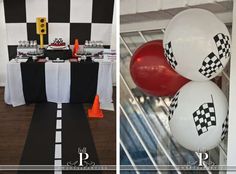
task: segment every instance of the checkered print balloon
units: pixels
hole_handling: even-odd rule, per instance
[[[223,140],[226,136],[228,132],[228,116],[227,116],[223,124],[222,125],[222,129],[221,140]]]
[[[181,75],[189,79],[196,81],[205,81],[213,78],[217,76],[224,68],[229,60],[230,56],[230,35],[226,27],[215,15],[208,11],[201,9],[188,9],[178,14],[171,20],[166,29],[164,36],[163,46],[165,50],[165,56],[167,60],[173,69]]]
[[[203,82],[192,81],[183,86],[172,99],[170,107],[169,122],[171,131],[176,140],[183,146],[188,149],[194,151],[199,152],[203,152],[211,149],[217,146],[219,143],[225,136],[227,132],[228,124],[227,114],[228,106],[227,100],[222,91],[211,81]]]
[[[173,115],[175,109],[177,108],[178,104],[178,100],[179,90],[172,99],[171,102],[170,109],[169,113],[170,111],[169,116],[169,120],[171,120],[171,116]]]

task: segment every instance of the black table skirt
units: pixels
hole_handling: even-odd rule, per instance
[[[70,79],[71,77],[70,94],[70,103],[92,103],[94,99],[97,92],[98,71],[99,67],[99,63],[91,62],[84,62],[82,63],[71,63],[71,74]],[[26,104],[32,103],[36,103],[47,102],[46,88],[45,77],[45,63],[37,63],[30,61],[25,63],[21,63],[21,69],[23,89],[24,96]]]
[[[47,100],[46,94],[45,77],[45,65],[44,63],[40,63],[29,62],[25,63],[21,63],[21,73],[22,77],[23,91],[26,104],[37,102],[46,102]]]
[[[85,62],[83,63],[71,63],[71,81],[70,98],[70,102],[73,103],[92,103],[95,97],[97,90],[97,85],[98,73],[99,63],[95,63]]]

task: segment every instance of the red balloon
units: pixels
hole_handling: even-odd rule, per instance
[[[137,49],[132,57],[130,64],[130,71],[132,78],[135,83],[141,90],[150,95],[159,96],[171,96],[175,94],[181,87],[189,81],[189,80],[183,77],[174,71],[168,63],[164,55],[164,50],[162,45],[162,41],[158,40],[154,40],[146,43]]]

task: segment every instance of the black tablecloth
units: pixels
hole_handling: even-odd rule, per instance
[[[71,81],[70,98],[70,102],[73,103],[92,103],[95,97],[97,90],[97,85],[98,73],[99,63],[85,62],[81,63],[71,63]]]
[[[21,72],[22,78],[23,90],[25,101],[27,104],[37,102],[46,102],[47,100],[46,94],[45,79],[45,65],[46,64],[42,63],[29,62],[31,61],[25,63],[21,63]]]

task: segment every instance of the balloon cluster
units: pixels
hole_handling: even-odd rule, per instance
[[[228,62],[230,57],[230,35],[225,25],[213,14],[207,10],[197,9],[188,9],[177,14],[169,23],[165,31],[162,46],[160,41],[152,41],[145,44],[136,50],[132,58],[130,65],[130,71],[134,82],[140,89],[148,94],[156,96],[174,96],[171,101],[169,119],[169,123],[172,134],[179,143],[187,149],[198,152],[204,152],[217,146],[227,133],[228,123],[228,103],[226,97],[217,85],[209,80],[220,74]]]

